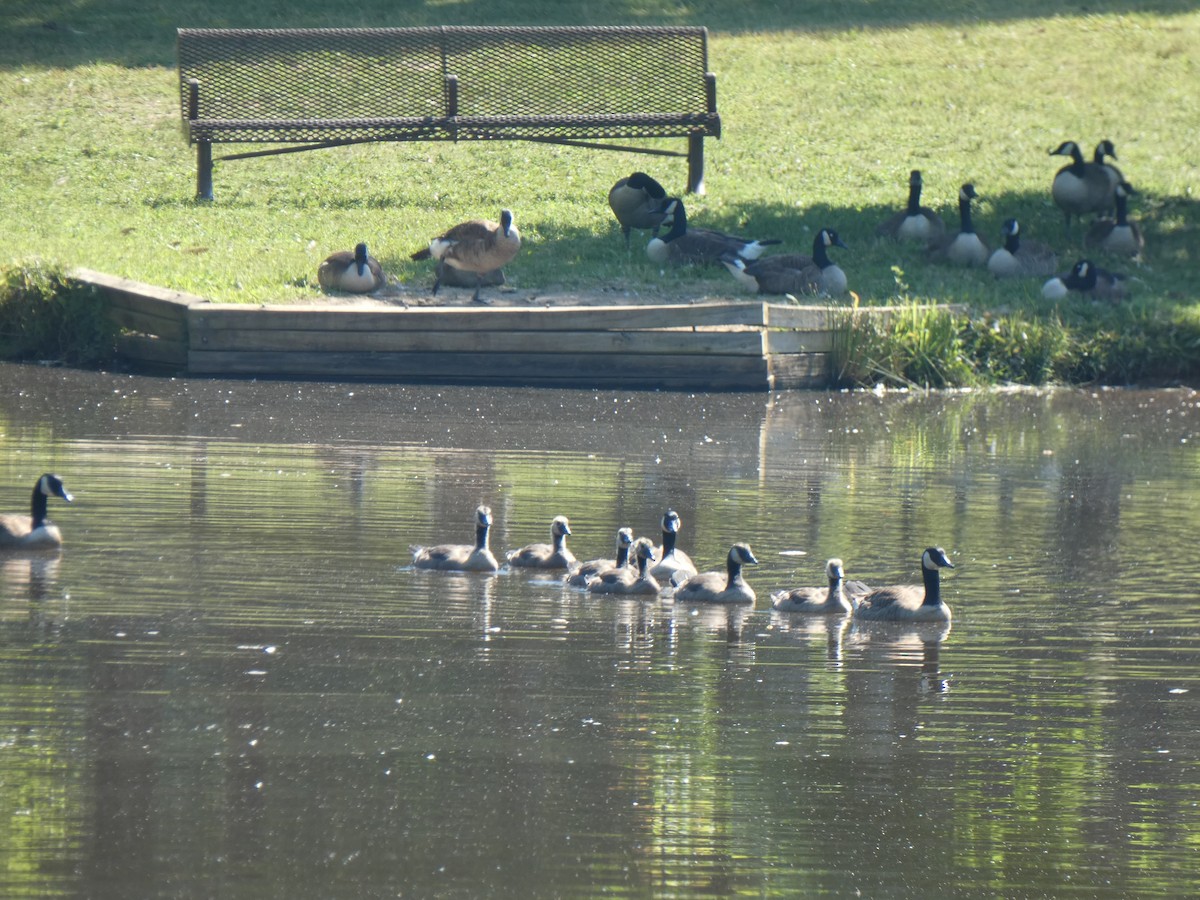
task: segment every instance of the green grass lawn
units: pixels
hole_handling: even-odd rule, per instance
[[[1083,251],[1065,236],[1048,188],[1063,159],[1047,155],[1062,139],[1078,140],[1087,153],[1101,137],[1114,141],[1122,170],[1138,191],[1130,208],[1147,235],[1146,261],[1099,260],[1136,277],[1132,310],[1144,317],[1196,318],[1200,164],[1200,14],[1185,2],[1072,4],[917,2],[679,4],[662,0],[578,4],[362,3],[353,8],[268,2],[192,4],[181,14],[164,5],[125,1],[86,6],[49,2],[9,3],[0,8],[0,194],[0,224],[7,239],[2,263],[83,266],[224,301],[271,302],[315,297],[317,264],[327,254],[365,239],[393,277],[428,284],[428,264],[411,263],[407,256],[452,223],[512,207],[525,244],[507,271],[511,284],[538,291],[599,289],[650,295],[743,296],[724,270],[661,271],[647,261],[639,243],[627,254],[604,197],[614,179],[642,167],[677,192],[685,187],[685,161],[521,143],[389,144],[343,148],[216,165],[214,204],[194,203],[195,160],[181,133],[174,57],[175,27],[474,24],[699,24],[707,26],[725,137],[707,143],[707,193],[688,202],[691,223],[782,239],[785,250],[807,252],[817,229],[832,225],[851,248],[836,255],[863,305],[909,300],[966,303],[978,310],[1043,314],[1039,280],[997,283],[981,271],[960,271],[928,264],[921,252],[875,239],[875,224],[903,205],[910,168],[925,175],[925,201],[954,223],[958,187],[971,180],[983,199],[976,210],[976,229],[995,247],[1004,218],[1018,217],[1024,234],[1056,245],[1065,270]]]

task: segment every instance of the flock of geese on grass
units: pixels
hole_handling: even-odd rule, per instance
[[[748,543],[734,543],[727,554],[725,571],[699,572],[687,553],[676,545],[682,518],[669,508],[661,519],[661,545],[646,537],[635,538],[631,527],[618,528],[614,557],[579,561],[565,543],[571,532],[567,517],[559,515],[551,521],[550,542],[530,544],[504,554],[509,568],[560,572],[566,583],[593,594],[632,596],[670,595],[678,602],[754,605],[757,595],[742,574],[743,566],[759,564]],[[895,585],[875,588],[845,580],[842,559],[830,559],[825,566],[826,586],[780,590],[771,594],[773,610],[819,615],[850,615],[861,620],[949,623],[952,614],[940,594],[940,569],[954,567],[942,548],[931,547],[922,552],[922,585]],[[62,546],[62,532],[47,519],[48,499],[54,496],[70,504],[73,499],[58,475],[47,473],[39,477],[32,491],[30,515],[0,514],[0,550],[54,550]],[[466,572],[497,573],[502,566],[488,544],[493,518],[489,507],[481,504],[474,513],[475,542],[410,547],[414,568]]]
[[[723,265],[740,284],[760,294],[837,297],[848,292],[847,274],[828,256],[831,248],[849,249],[834,228],[821,228],[814,237],[811,254],[766,252],[780,240],[748,237],[690,225],[682,198],[670,197],[660,183],[642,171],[617,180],[608,193],[608,203],[629,246],[632,230],[652,232],[645,253],[657,265]],[[1002,225],[1003,245],[993,250],[977,233],[972,220],[972,202],[980,198],[973,183],[962,184],[958,197],[958,229],[949,228],[938,213],[921,203],[923,181],[919,169],[910,173],[907,205],[877,226],[876,236],[924,245],[930,262],[986,269],[997,278],[1046,277],[1041,293],[1048,299],[1062,299],[1073,292],[1097,299],[1119,300],[1128,295],[1127,276],[1097,266],[1090,258],[1081,258],[1067,271],[1060,270],[1058,255],[1048,244],[1023,237],[1018,219],[1007,218]],[[1070,237],[1072,220],[1095,215],[1083,236],[1084,250],[1141,260],[1145,242],[1139,224],[1129,218],[1128,200],[1136,192],[1112,161],[1118,159],[1111,140],[1099,141],[1089,162],[1075,141],[1065,141],[1049,153],[1072,160],[1056,172],[1051,185],[1052,200],[1063,211],[1066,236]],[[457,224],[411,255],[412,260],[435,260],[434,295],[443,284],[474,288],[473,302],[488,302],[479,296],[483,285],[504,284],[503,267],[515,257],[522,243],[510,210],[504,209],[498,221],[476,219]],[[339,251],[320,263],[318,282],[327,291],[370,293],[386,285],[388,279],[377,261],[362,242],[352,251]]]
[[[759,564],[748,543],[734,543],[727,553],[725,571],[700,572],[687,554],[676,545],[682,522],[678,513],[669,508],[661,519],[661,545],[646,537],[635,537],[632,528],[623,526],[617,530],[614,557],[579,561],[565,543],[571,532],[567,517],[559,515],[552,520],[549,543],[533,543],[504,554],[509,569],[534,569],[560,574],[567,584],[592,594],[653,597],[666,596],[683,603],[755,604],[756,593],[743,576],[743,567]],[[842,559],[829,559],[825,566],[825,586],[785,589],[771,593],[772,608],[781,612],[849,616],[862,620],[925,623],[950,623],[951,611],[940,595],[940,569],[954,567],[943,549],[931,546],[921,554],[923,584],[903,584],[872,588],[859,581],[845,581]],[[497,573],[503,565],[488,546],[493,518],[490,508],[484,504],[475,510],[475,542],[410,547],[413,568],[447,571]]]

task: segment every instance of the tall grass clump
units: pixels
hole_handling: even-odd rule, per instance
[[[41,263],[12,265],[0,271],[0,358],[8,360],[37,360],[89,365],[105,362],[114,358],[118,328],[108,315],[106,306],[93,288],[71,279],[58,269]]]

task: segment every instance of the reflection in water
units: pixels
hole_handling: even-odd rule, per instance
[[[78,485],[60,556],[1,557],[0,798],[10,811],[4,896],[125,896],[229,894],[429,896],[624,894],[639,895],[1191,895],[1200,889],[1193,862],[1197,708],[1193,701],[1200,612],[1177,588],[1200,577],[1190,542],[1199,493],[1193,445],[1196,397],[1188,392],[706,396],[160,380],[4,366],[21,391],[0,393],[0,493],[50,466]],[[758,608],[588,595],[555,578],[510,571],[486,576],[413,570],[408,545],[459,535],[481,501],[493,506],[497,550],[542,538],[553,515],[568,515],[577,557],[608,556],[618,524],[657,539],[664,508],[677,508],[687,526],[679,541],[703,570],[719,569],[736,539],[755,547]],[[774,588],[819,582],[824,559],[843,557],[849,579],[916,581],[920,549],[941,543],[958,566],[942,587],[955,612],[954,632],[772,612],[764,600]]]

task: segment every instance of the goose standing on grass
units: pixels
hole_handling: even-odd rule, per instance
[[[551,542],[531,544],[506,554],[510,566],[543,569],[561,569],[570,570],[576,565],[577,561],[574,555],[566,546],[566,537],[571,534],[568,519],[561,515],[555,517],[551,524]]]
[[[838,558],[831,558],[826,562],[825,573],[828,583],[827,588],[804,587],[776,592],[771,595],[773,609],[780,611],[827,615],[850,615],[853,611],[853,604],[846,594],[844,587],[844,572],[843,561]]]
[[[682,526],[682,519],[674,509],[667,509],[661,519],[662,544],[657,556],[657,561],[651,570],[651,575],[666,582],[670,582],[677,574],[682,578],[696,574],[697,570],[689,555],[676,547],[679,530]]]
[[[757,561],[747,543],[735,543],[730,549],[726,562],[726,572],[706,572],[691,576],[675,586],[674,597],[675,601],[737,604],[754,604],[757,595],[742,576],[743,565],[757,565]]]
[[[1067,297],[1071,290],[1088,297],[1116,302],[1129,296],[1125,275],[1112,272],[1095,265],[1092,261],[1085,259],[1078,261],[1067,275],[1058,275],[1043,284],[1042,293],[1046,299],[1055,300]]]
[[[619,223],[628,248],[632,229],[649,230],[656,236],[665,218],[668,201],[665,190],[659,182],[643,172],[634,172],[629,176],[618,180],[609,191],[608,198],[609,205]]]
[[[386,280],[379,262],[368,253],[367,243],[359,242],[352,251],[338,251],[327,257],[318,267],[318,281],[323,290],[350,293],[369,293],[385,285]]]
[[[944,237],[940,243],[935,243],[931,248],[931,259],[967,267],[986,267],[990,254],[988,246],[976,233],[972,221],[971,202],[979,198],[972,183],[966,183],[960,188],[959,197],[960,229],[951,237]]]
[[[1065,231],[1069,236],[1072,216],[1079,217],[1091,213],[1102,213],[1113,208],[1114,187],[1104,165],[1085,161],[1078,144],[1073,141],[1066,141],[1048,153],[1052,155],[1069,156],[1072,162],[1063,167],[1055,174],[1052,184],[1052,197],[1055,203],[1064,213]]]
[[[684,203],[679,198],[671,198],[667,205],[663,226],[669,229],[665,235],[653,237],[647,245],[647,256],[653,262],[660,265],[671,264],[715,265],[727,258],[740,257],[747,260],[759,259],[767,246],[781,244],[780,240],[771,239],[759,240],[728,234],[710,229],[689,228]]]
[[[70,504],[74,498],[65,488],[61,478],[57,475],[48,473],[41,475],[33,488],[29,516],[18,514],[0,514],[0,549],[39,549],[56,548],[62,545],[61,530],[47,519],[47,500],[52,495]]]
[[[631,547],[635,541],[632,529],[628,527],[620,527],[616,534],[616,548],[614,558],[606,558],[595,559],[580,563],[572,570],[567,579],[569,585],[577,587],[587,587],[590,580],[602,573],[611,570],[618,570],[626,568]]]
[[[945,233],[945,224],[939,215],[931,209],[920,204],[923,181],[921,171],[913,169],[910,174],[908,199],[906,209],[893,215],[878,226],[876,230],[877,236],[894,238],[898,240],[918,242],[927,246],[941,240]]]
[[[430,241],[429,246],[411,254],[412,260],[434,259],[463,272],[473,273],[477,279],[472,302],[481,302],[480,295],[484,274],[500,269],[514,258],[522,243],[510,210],[503,209],[499,223],[488,220],[470,220],[457,225]],[[433,293],[437,293],[442,280],[439,276],[434,282]]]
[[[500,568],[499,563],[489,547],[489,533],[493,520],[489,506],[481,505],[475,510],[475,544],[446,544],[428,547],[416,545],[410,546],[413,557],[413,564],[416,568],[452,571],[495,572]]]
[[[1004,246],[994,251],[988,259],[987,269],[998,278],[1008,277],[1045,276],[1053,274],[1057,271],[1058,263],[1057,254],[1046,244],[1035,241],[1023,241],[1020,237],[1020,225],[1016,218],[1008,218],[1003,224],[1002,230],[1005,238]]]
[[[873,589],[857,599],[853,614],[856,620],[899,622],[934,622],[949,623],[951,619],[951,608],[941,599],[940,582],[940,569],[954,567],[941,547],[930,547],[925,550],[921,558],[923,585],[895,585]]]
[[[834,229],[826,228],[819,231],[814,238],[812,256],[797,254],[784,254],[763,257],[750,263],[740,258],[721,260],[734,278],[747,287],[763,294],[840,296],[846,292],[848,285],[845,272],[828,257],[828,248],[834,246],[849,249]]]
[[[657,595],[662,587],[649,570],[649,563],[654,560],[653,545],[648,538],[642,537],[637,539],[630,551],[631,564],[621,569],[611,569],[601,573],[588,583],[588,591],[592,593],[630,595]]]
[[[1128,195],[1136,192],[1128,182],[1122,182],[1117,185],[1115,193],[1115,219],[1105,217],[1094,221],[1084,236],[1084,248],[1096,249],[1115,254],[1140,258],[1144,249],[1144,238],[1138,223],[1129,221],[1127,206]]]

